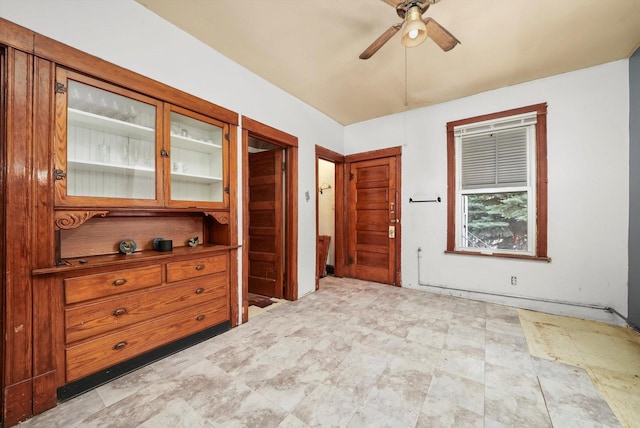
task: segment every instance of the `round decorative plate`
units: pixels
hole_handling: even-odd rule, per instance
[[[124,240],[119,244],[119,248],[120,252],[124,254],[129,255],[134,253],[137,247],[135,241],[131,240]]]

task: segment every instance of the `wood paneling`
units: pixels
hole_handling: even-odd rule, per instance
[[[4,272],[6,272],[5,265],[5,245],[0,245],[0,279],[0,313],[0,330],[4,335],[5,327],[4,309],[5,305],[5,277]],[[0,132],[0,195],[4,195],[6,189],[5,184],[6,145],[6,132]],[[6,53],[4,47],[0,47],[0,86],[4,88],[8,86],[6,78],[6,71],[7,67],[6,58]],[[0,424],[5,414],[4,408],[5,400],[5,372],[3,368],[0,372]],[[4,204],[0,204],[0,239],[4,239],[6,222],[5,212],[5,208]],[[0,339],[0,367],[5,368],[5,341]],[[6,91],[2,90],[0,93],[0,112],[6,111]],[[6,129],[6,124],[7,118],[5,114],[0,114],[0,129]]]
[[[4,321],[5,359],[3,369],[5,393],[4,401],[5,423],[12,424],[31,415],[33,362],[32,288],[31,275],[33,231],[31,227],[34,202],[32,193],[27,189],[32,189],[32,123],[33,59],[29,54],[8,48],[7,53],[6,86],[6,134],[4,192],[5,211],[3,220],[5,253]]]
[[[256,228],[250,228],[250,247],[252,251],[264,253],[275,253],[277,245],[272,234],[260,229]],[[261,234],[266,234],[262,237]]]
[[[2,318],[0,322],[4,339],[0,342],[1,382],[0,423],[7,427],[56,405],[56,389],[68,383],[67,374],[78,377],[97,369],[86,365],[95,359],[100,360],[98,367],[104,367],[158,346],[228,320],[231,312],[231,326],[237,322],[237,293],[237,205],[237,114],[221,107],[76,50],[0,18],[0,112],[0,189],[4,202],[0,208],[1,240],[0,257]],[[66,156],[62,149],[66,141],[66,93],[56,94],[55,85],[58,71],[61,77],[70,76],[89,80],[97,86],[113,85],[114,92],[150,99],[160,108],[164,102],[174,104],[177,109],[192,116],[204,115],[225,130],[222,158],[225,173],[224,204],[207,206],[210,212],[192,206],[170,207],[161,185],[157,186],[157,201],[127,206],[128,200],[117,202],[87,198],[74,200],[73,213],[56,206],[56,188],[53,171],[57,165],[65,166]],[[131,341],[137,343],[115,357],[109,351],[105,359],[98,348],[83,347],[80,359],[69,366],[65,354],[65,297],[75,307],[92,306],[97,299],[119,300],[121,295],[96,294],[104,284],[91,283],[91,278],[100,277],[114,287],[113,281],[124,278],[131,284],[141,281],[145,290],[156,286],[145,284],[149,269],[153,284],[162,284],[168,278],[181,281],[163,288],[166,292],[153,308],[166,307],[167,302],[178,302],[171,313],[167,312],[158,324],[143,320],[124,329],[136,329]],[[146,252],[128,256],[108,253],[117,251],[119,240],[135,238],[139,248],[149,250],[157,235],[174,240],[174,251],[169,253]],[[205,264],[222,253],[224,273],[217,275],[207,268],[190,267],[209,276],[192,279],[187,267],[177,268],[184,260],[197,259]],[[205,291],[191,292],[208,299],[210,286],[224,291],[213,305],[186,304],[193,299],[179,291],[194,286]],[[68,338],[84,345],[95,338],[110,335],[100,330],[106,323],[103,316],[86,323],[92,328],[89,336]],[[204,244],[195,248],[185,247],[187,239],[200,235]],[[58,265],[61,248],[69,263]],[[164,127],[162,115],[156,115],[156,128]],[[138,308],[150,302],[146,297],[139,297]],[[133,291],[134,295],[146,296],[146,291]],[[160,171],[163,160],[157,160],[156,171]],[[73,277],[82,277],[77,288]],[[81,220],[76,224],[65,224],[72,219]],[[89,220],[94,214],[108,216]],[[166,272],[163,266],[175,262]],[[57,200],[64,196],[58,189]],[[70,345],[68,352],[78,349]]]
[[[388,236],[388,227],[381,227],[378,232],[370,230],[357,232],[357,239],[358,243],[362,246],[368,246],[366,245],[375,246],[383,246],[387,244]]]
[[[124,240],[133,239],[137,244],[137,251],[153,250],[153,240],[159,237],[172,240],[174,248],[187,246],[189,238],[198,237],[204,242],[204,229],[202,216],[187,217],[119,217],[93,218],[87,221],[84,226],[73,229],[60,231],[61,249],[61,258],[71,258],[104,254],[119,254],[119,244]]]
[[[32,53],[34,42],[34,33],[31,31],[10,21],[0,18],[0,42],[5,45],[12,47],[27,53]]]
[[[229,213],[230,219],[228,225],[224,228],[226,233],[225,237],[226,239],[225,244],[238,247],[238,181],[237,136],[238,128],[232,124],[229,127],[228,155],[227,159],[228,165],[225,165],[225,170],[229,171]],[[238,270],[238,249],[231,249],[229,253],[230,308],[230,324],[232,328],[237,326],[240,321],[239,312],[238,289],[239,285]]]
[[[33,327],[33,339],[34,347],[33,360],[34,392],[38,397],[34,396],[34,408],[37,400],[39,409],[43,411],[55,406],[55,397],[55,390],[58,386],[55,381],[57,352],[61,352],[61,334],[63,326],[62,318],[63,308],[63,292],[60,282],[51,277],[35,277],[33,281]],[[35,378],[39,379],[36,386]],[[50,397],[46,397],[48,391]]]
[[[32,409],[33,403],[33,398],[32,379],[28,379],[21,382],[12,384],[7,386],[4,393],[4,413],[4,425],[11,426],[30,417],[33,413]]]
[[[33,248],[37,248],[33,255],[33,266],[38,267],[50,266],[55,263],[55,245],[54,232],[50,223],[53,216],[54,196],[51,190],[53,186],[53,148],[54,130],[53,119],[55,112],[54,86],[55,82],[55,65],[43,59],[35,58],[34,100],[33,139],[34,160],[32,171],[33,193],[36,198],[36,207],[33,224],[34,230],[34,237]]]
[[[40,375],[33,377],[33,414],[38,414],[55,407],[57,403],[56,394],[56,390],[58,386],[56,383],[56,371],[51,371]]]
[[[249,205],[249,198],[243,197],[241,202],[243,215],[243,234],[241,238],[241,243],[243,248],[242,255],[242,264],[243,268],[240,280],[241,284],[241,302],[242,306],[241,319],[242,324],[248,322],[248,295],[249,261],[247,248],[250,234],[248,233],[249,221],[247,214]],[[243,164],[242,177],[243,188],[242,195],[248,192],[249,170],[248,166],[249,162],[249,131],[243,127],[242,132],[242,166]]]
[[[362,267],[376,268],[380,266],[384,266],[389,264],[390,257],[388,252],[382,252],[368,251],[363,247],[358,253],[358,264]]]
[[[54,94],[55,74],[55,64],[43,59],[35,57],[34,63],[33,114],[33,167],[31,171],[35,209],[33,213],[32,226],[34,231],[32,244],[33,254],[32,266],[36,268],[52,266],[56,261],[56,245],[55,230],[50,226],[54,213],[53,173],[54,165],[54,136],[55,98]],[[59,385],[56,376],[64,372],[56,370],[58,354],[62,353],[62,328],[63,292],[61,284],[53,278],[41,278],[33,278],[33,405],[32,414],[37,414],[56,406],[56,390]]]
[[[286,153],[286,160],[287,168],[285,172],[287,193],[285,199],[287,201],[285,207],[285,216],[286,220],[291,226],[286,228],[285,233],[285,254],[286,260],[285,297],[288,300],[298,300],[298,234],[298,178],[297,174],[298,170],[298,150],[297,146],[292,146],[287,148]]]

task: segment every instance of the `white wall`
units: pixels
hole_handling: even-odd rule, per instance
[[[307,250],[315,248],[315,145],[319,144],[334,151],[343,152],[343,126],[230,60],[132,0],[88,1],[66,0],[0,0],[0,16],[51,38],[214,103],[298,137],[299,141],[299,194],[298,233],[299,243],[298,268],[299,296],[315,291],[315,252]],[[307,202],[304,193],[308,191],[311,198]],[[241,186],[241,175],[238,179]]]
[[[426,289],[418,284],[417,248],[422,247],[420,266],[421,282],[465,289],[600,305],[613,307],[623,314],[627,313],[627,283],[629,160],[629,113],[628,60],[624,60],[488,92],[457,100],[348,126],[345,131],[345,154],[402,145],[402,226],[402,270],[403,286]],[[543,102],[548,102],[548,162],[549,198],[548,254],[552,259],[551,263],[445,254],[446,242],[446,201],[447,179],[446,122]],[[617,322],[615,318],[607,312],[495,298],[473,294],[474,298],[519,304],[523,306]],[[408,204],[410,197],[431,197],[442,196],[442,203]],[[517,275],[518,286],[510,286],[510,278]]]
[[[400,145],[403,150],[402,224],[404,229],[402,255],[403,286],[425,289],[418,284],[417,248],[422,247],[421,281],[454,287],[611,306],[623,314],[627,313],[629,150],[629,116],[628,61],[624,60],[357,124],[344,128],[322,114],[231,61],[131,0],[93,1],[58,0],[0,0],[0,16],[52,38],[282,130],[299,138],[299,296],[314,291],[315,249],[315,163],[314,148],[316,144],[347,154]],[[443,254],[446,243],[446,122],[532,104],[548,102],[549,230],[549,253],[552,263],[485,258]],[[605,314],[559,306],[541,305],[519,301],[520,305],[615,321]],[[408,204],[409,196],[443,197],[442,204]],[[518,286],[508,284],[512,275],[518,276]]]

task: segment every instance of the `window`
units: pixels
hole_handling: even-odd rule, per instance
[[[547,175],[546,152],[546,103],[447,123],[448,145],[448,219],[447,252],[458,253],[549,260],[547,256]]]

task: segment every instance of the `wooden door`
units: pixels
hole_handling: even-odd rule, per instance
[[[248,249],[249,265],[248,288],[249,292],[277,298],[283,298],[283,177],[282,169],[283,161],[282,149],[249,154],[249,226]]]
[[[397,203],[396,198],[396,157],[386,157],[378,159],[355,162],[349,164],[349,252],[348,261],[351,273],[355,278],[389,284],[395,284],[396,247],[395,240]]]

